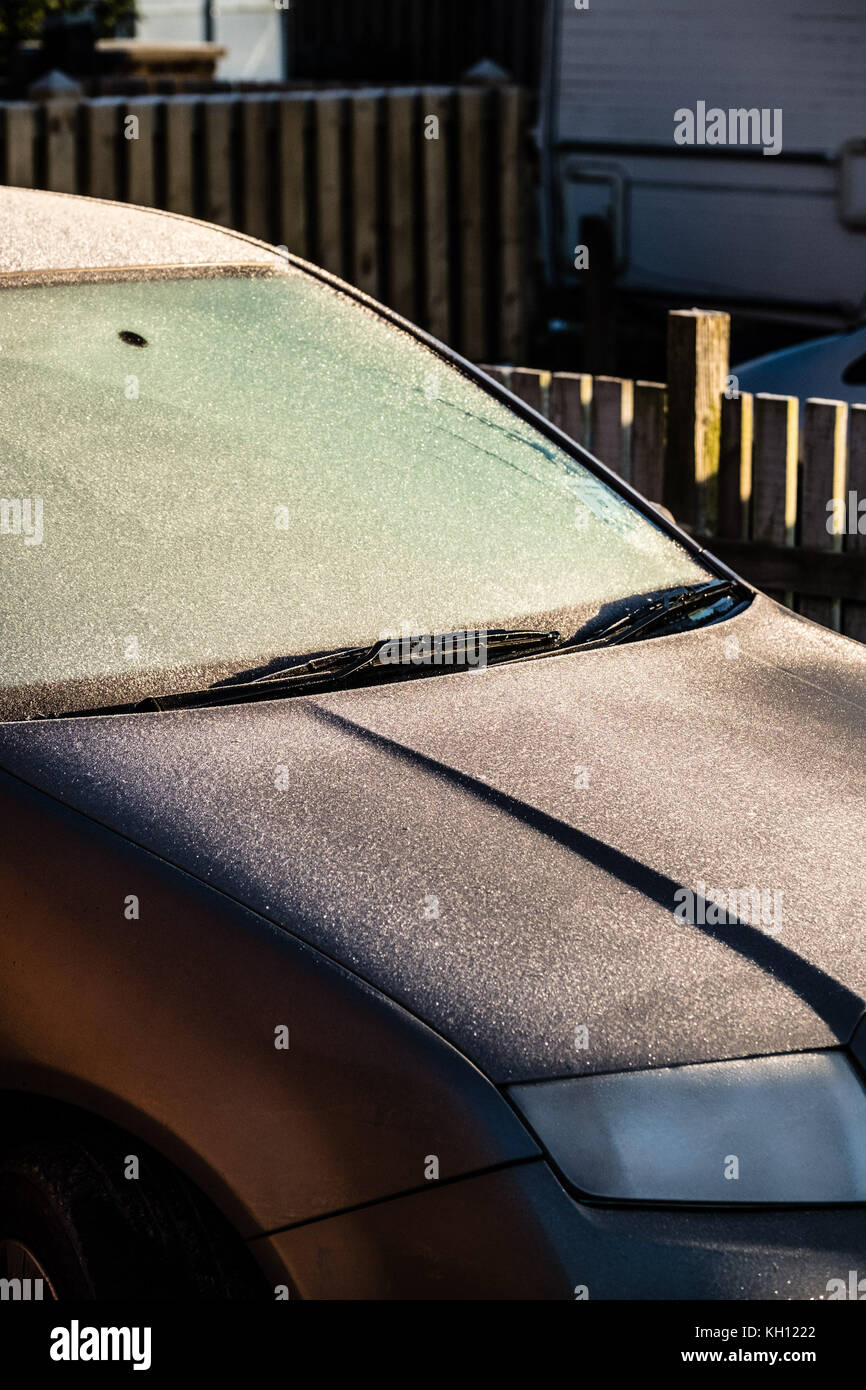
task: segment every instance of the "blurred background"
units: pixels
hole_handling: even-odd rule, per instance
[[[866,3],[846,0],[808,12],[795,0],[732,0],[711,14],[703,0],[461,0],[63,0],[0,0],[0,147],[3,180],[152,204],[237,227],[280,244],[350,279],[477,360],[665,380],[666,311],[696,303],[731,313],[733,362],[866,322]],[[761,148],[684,148],[673,143],[674,111],[700,100],[723,107],[780,109],[784,114],[783,152],[768,158]]]

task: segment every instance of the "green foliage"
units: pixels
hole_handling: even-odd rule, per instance
[[[0,0],[0,47],[6,51],[22,39],[39,39],[45,19],[58,14],[79,14],[89,9],[97,22],[97,37],[114,37],[119,26],[133,18],[135,13],[135,0],[99,0],[89,4],[87,0]]]

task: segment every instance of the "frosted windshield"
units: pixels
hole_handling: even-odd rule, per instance
[[[136,690],[196,684],[211,666],[242,669],[273,657],[360,643],[408,625],[419,633],[524,622],[562,611],[590,613],[614,598],[708,578],[688,554],[588,471],[408,334],[298,271],[284,273],[44,285],[0,291],[0,440],[2,444],[2,687],[121,680]]]

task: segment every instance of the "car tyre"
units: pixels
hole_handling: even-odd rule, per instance
[[[251,1257],[223,1220],[179,1173],[134,1140],[50,1137],[20,1144],[0,1158],[0,1277],[43,1277],[43,1299],[209,1299],[262,1297],[263,1286]],[[139,1162],[139,1177],[126,1177],[133,1153]]]

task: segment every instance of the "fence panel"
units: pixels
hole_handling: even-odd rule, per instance
[[[461,279],[462,344],[465,354],[475,361],[483,355],[486,310],[485,295],[485,250],[482,200],[476,195],[484,176],[484,124],[483,93],[479,90],[467,89],[458,93],[459,220],[460,249],[463,272]]]
[[[169,211],[187,215],[194,215],[196,211],[196,200],[194,166],[194,141],[199,104],[191,100],[178,100],[165,103],[165,171],[166,207]]]
[[[130,202],[146,206],[154,206],[158,201],[156,150],[158,111],[156,99],[145,97],[128,103],[123,114],[124,133],[121,147],[125,156],[126,199]]]
[[[507,87],[492,89],[440,87],[243,93],[97,98],[75,102],[2,104],[2,153],[5,182],[162,206],[274,241],[348,279],[475,359],[520,361],[526,321],[526,210],[532,195],[524,155],[528,115],[522,91]]]
[[[344,274],[343,210],[342,197],[343,159],[342,127],[344,99],[340,94],[322,96],[315,104],[315,168],[317,188],[317,232],[315,257],[318,264],[340,276]]]
[[[45,167],[45,186],[53,192],[75,193],[79,185],[77,161],[77,123],[78,107],[76,103],[65,101],[52,102],[42,113],[45,136],[44,163]]]
[[[453,137],[450,94],[444,90],[430,89],[422,92],[423,132],[424,223],[423,228],[426,301],[420,322],[435,336],[448,341],[451,335],[450,269],[452,252],[450,235],[451,215],[448,174],[448,147]]]
[[[725,396],[721,403],[718,502],[718,536],[734,539],[747,539],[751,533],[752,459],[754,436],[754,403],[751,393],[741,393],[731,396]]]
[[[87,177],[86,191],[90,196],[114,200],[119,198],[119,160],[121,121],[121,113],[126,104],[117,98],[98,98],[89,103],[86,109]]]
[[[713,403],[709,386],[727,382],[726,324],[713,312],[702,326],[701,311],[674,311],[668,374],[679,373],[679,386],[672,394],[664,385],[573,373],[549,373],[522,368],[485,367],[487,372],[541,412],[610,467],[629,478],[645,498],[658,503],[672,485],[687,507],[691,502],[700,524],[676,512],[676,520],[756,586],[819,622],[866,642],[866,406],[814,400],[805,402],[802,442],[798,440],[799,403],[794,397],[718,393]],[[845,535],[828,532],[829,503],[845,504]],[[671,439],[683,441],[685,461],[671,448]],[[701,507],[701,491],[714,505]]]
[[[631,433],[633,417],[633,383],[628,380],[598,375],[594,381],[591,412],[592,416],[591,431],[593,452],[601,461],[628,481],[631,474]]]
[[[546,393],[549,387],[550,379],[550,373],[523,368],[514,368],[511,373],[510,388],[513,394],[540,413],[546,414]]]
[[[526,166],[525,147],[527,117],[525,94],[518,89],[501,89],[494,94],[500,109],[495,125],[499,133],[498,164],[498,215],[501,241],[501,276],[498,293],[501,306],[499,331],[502,357],[519,362],[523,356],[526,322],[527,205],[532,194]]]
[[[37,180],[37,123],[42,110],[33,103],[17,103],[4,106],[4,157],[5,171],[4,180],[7,185],[15,187],[35,187]]]
[[[805,402],[800,497],[800,542],[802,546],[817,550],[842,551],[842,535],[828,528],[828,502],[835,506],[844,502],[846,463],[847,405],[813,398]],[[806,596],[798,604],[798,611],[815,621],[838,629],[840,625],[840,607],[838,599]]]
[[[243,229],[251,235],[267,241],[272,240],[271,210],[272,171],[270,165],[270,138],[274,107],[270,97],[257,100],[244,100],[239,106],[242,122],[242,143]]]
[[[587,449],[592,449],[591,423],[592,413],[593,378],[590,374],[566,373],[553,373],[550,391],[550,418],[561,430]]]
[[[666,389],[663,384],[637,381],[634,385],[631,463],[631,484],[649,500],[660,501],[664,490],[664,460],[666,447],[667,405]]]
[[[306,259],[311,259],[312,216],[308,201],[307,184],[308,141],[310,133],[312,110],[311,104],[304,97],[290,97],[278,102],[278,143],[279,179],[278,244],[286,246],[289,251]]]
[[[781,545],[794,543],[796,516],[798,405],[796,398],[758,392],[754,400],[753,497],[752,538]]]
[[[230,227],[236,224],[233,191],[233,156],[235,133],[235,100],[207,97],[202,101],[204,168],[204,199],[202,214],[205,220]]]
[[[415,252],[416,199],[414,195],[416,170],[419,154],[416,116],[417,94],[405,91],[391,91],[386,98],[388,253],[388,284],[385,297],[391,307],[411,321],[416,318],[416,294],[417,274]],[[486,346],[478,355],[485,356]]]
[[[674,310],[668,314],[668,376],[669,408],[668,431],[669,454],[665,474],[665,503],[678,518],[702,531],[714,531],[717,514],[717,483],[721,406],[729,365],[730,320],[726,313],[691,310]]]
[[[347,105],[351,116],[353,214],[352,218],[353,240],[352,270],[349,277],[355,286],[374,297],[379,297],[381,291],[380,280],[381,257],[379,247],[378,158],[379,153],[378,132],[382,95],[358,95]]]

